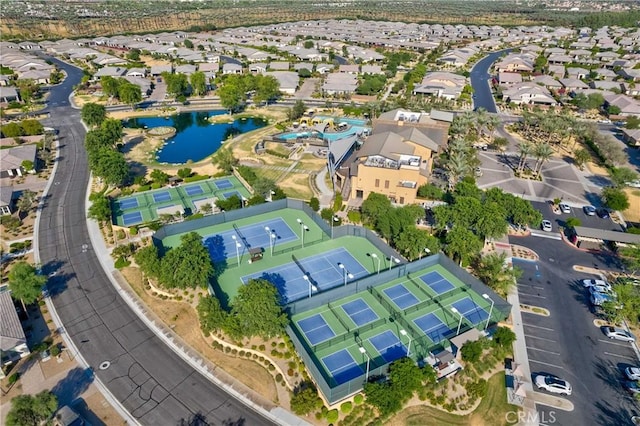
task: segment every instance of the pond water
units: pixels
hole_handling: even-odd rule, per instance
[[[226,140],[231,137],[261,128],[267,125],[267,121],[260,118],[247,118],[237,119],[232,122],[210,123],[208,117],[225,114],[224,110],[218,111],[203,111],[177,114],[169,117],[152,117],[132,118],[124,121],[124,127],[133,128],[151,128],[161,126],[171,126],[176,128],[176,134],[171,138],[166,140],[163,146],[156,151],[156,159],[159,163],[180,164],[186,163],[190,160],[194,162],[200,161],[218,150]]]

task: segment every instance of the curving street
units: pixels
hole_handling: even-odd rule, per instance
[[[497,109],[491,90],[489,82],[491,75],[489,74],[489,70],[493,63],[503,54],[511,49],[507,49],[491,53],[480,60],[474,65],[470,72],[470,82],[473,89],[473,109],[483,108],[490,113],[498,113]]]
[[[68,97],[82,76],[82,71],[54,58],[49,58],[67,73],[66,81],[50,90],[47,125],[59,128],[60,146],[58,167],[41,212],[38,243],[43,272],[51,275],[47,289],[67,334],[96,375],[122,405],[140,424],[149,425],[202,424],[249,425],[274,424],[270,420],[207,379],[188,364],[158,338],[129,307],[114,288],[92,249],[85,214],[85,201],[89,172],[83,146],[85,131],[80,121],[80,113],[69,105]]]

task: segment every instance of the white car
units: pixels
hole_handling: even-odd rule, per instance
[[[615,298],[616,294],[615,293],[609,285],[605,283],[606,284],[598,284],[591,286],[588,288],[590,293],[592,294],[597,293],[603,294],[610,295]]]
[[[581,282],[583,283],[583,287],[587,288],[593,286],[605,286],[611,289],[611,287],[606,281],[598,279],[585,279]]]
[[[552,225],[551,221],[547,220],[543,220],[541,226],[542,230],[546,232],[551,232],[552,230]]]
[[[631,342],[635,341],[635,336],[629,332],[621,328],[609,326],[602,327],[604,333],[608,338],[627,342]]]
[[[588,216],[594,216],[596,213],[596,208],[590,205],[586,205],[588,206],[584,206],[583,209],[584,213]]]
[[[624,370],[626,377],[630,380],[635,381],[639,381],[640,379],[640,367],[628,367]]]
[[[570,214],[571,212],[571,208],[568,204],[562,203],[560,203],[559,206],[561,212],[565,214]]]
[[[552,393],[560,394],[571,395],[572,391],[572,388],[569,382],[552,375],[537,375],[535,378],[535,384],[538,389],[542,389]]]

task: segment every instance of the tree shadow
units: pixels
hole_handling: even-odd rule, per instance
[[[619,402],[616,407],[608,403],[601,402],[599,401],[595,402],[595,407],[598,412],[594,420],[593,418],[594,424],[605,426],[614,425],[632,425],[631,418],[639,413],[631,411],[629,407],[633,405],[629,404],[625,406],[621,405],[622,399],[618,399]]]
[[[77,367],[68,372],[66,377],[59,381],[51,390],[57,397],[60,406],[65,405],[69,405],[88,389],[94,378],[93,372],[90,368],[84,369]]]
[[[107,426],[88,406],[86,402],[83,398],[77,398],[73,403],[73,407],[72,407],[77,414],[88,422],[92,426]]]
[[[186,419],[180,419],[177,424],[177,426],[207,426],[210,424],[207,420],[206,416],[200,412],[198,412],[193,414]]]
[[[613,362],[604,359],[598,356],[594,362],[594,368],[596,377],[598,378],[608,386],[616,392],[618,392],[623,389],[622,382],[622,378],[611,373],[617,369]]]
[[[130,139],[120,148],[120,152],[124,154],[131,152],[134,148],[145,140],[145,137],[142,135],[138,135]]]
[[[77,275],[74,273],[65,274],[61,273],[56,273],[52,275],[49,275],[47,283],[45,289],[46,295],[52,298],[56,297],[66,290],[68,286],[68,282]]]
[[[133,176],[146,176],[148,169],[148,167],[144,164],[138,161],[131,161],[127,164],[129,164],[130,175]]]

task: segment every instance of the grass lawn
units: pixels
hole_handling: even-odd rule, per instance
[[[478,426],[482,425],[493,426],[516,424],[507,422],[505,417],[508,412],[516,411],[520,408],[507,403],[504,372],[500,372],[491,377],[488,381],[488,392],[477,407],[471,414],[464,416],[452,414],[440,409],[427,406],[415,406],[407,408],[388,421],[388,425],[425,426]],[[513,420],[517,420],[515,415],[511,415]]]

